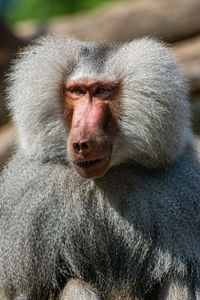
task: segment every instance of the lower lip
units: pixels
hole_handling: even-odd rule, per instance
[[[99,163],[100,163],[106,159],[108,157],[103,157],[105,158],[98,159],[87,161],[81,161],[83,162],[79,161],[80,162],[73,161],[73,165],[74,164],[79,167],[82,168],[89,168],[95,166]]]

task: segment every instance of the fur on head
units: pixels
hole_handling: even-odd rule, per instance
[[[45,161],[51,160],[59,162],[67,162],[67,134],[65,129],[60,101],[60,85],[69,78],[83,78],[88,76],[109,79],[120,82],[122,87],[120,103],[120,115],[118,121],[120,132],[116,138],[112,156],[111,166],[128,160],[132,160],[146,167],[154,168],[159,167],[174,160],[182,151],[190,138],[189,110],[187,100],[187,86],[174,60],[166,46],[154,40],[147,38],[137,40],[118,46],[81,42],[73,38],[57,37],[50,36],[38,40],[35,45],[24,50],[19,56],[17,62],[13,67],[9,78],[10,82],[8,93],[9,104],[18,133],[20,150],[27,156],[33,159]]]

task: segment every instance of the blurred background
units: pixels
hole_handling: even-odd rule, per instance
[[[12,152],[16,143],[16,132],[10,121],[9,115],[6,109],[5,99],[6,77],[11,63],[19,49],[33,42],[36,38],[45,34],[61,34],[75,36],[83,40],[101,40],[115,42],[122,42],[147,35],[164,40],[172,49],[180,64],[184,74],[188,81],[190,90],[190,95],[189,100],[191,105],[192,115],[192,123],[193,131],[197,138],[197,143],[199,143],[200,130],[200,0],[0,0],[0,168],[3,166]]]

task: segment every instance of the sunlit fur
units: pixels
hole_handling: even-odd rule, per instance
[[[80,279],[91,286],[103,300],[132,300],[136,297],[140,300],[196,300],[200,298],[200,168],[194,147],[190,127],[186,85],[169,50],[162,43],[146,38],[121,45],[112,45],[81,42],[74,39],[58,37],[48,37],[40,40],[33,46],[21,53],[10,75],[10,87],[8,93],[9,106],[18,132],[19,146],[16,153],[4,170],[0,178],[0,300],[47,300],[51,294],[51,300],[58,300],[68,280],[72,278]],[[81,178],[68,163],[67,152],[67,133],[65,129],[60,94],[61,85],[69,80],[84,77],[101,78],[108,79],[122,86],[117,122],[120,129],[113,138],[113,150],[110,168],[102,178],[88,180]],[[97,299],[94,293],[84,291],[81,295],[92,295]],[[74,300],[72,290],[65,290],[72,295],[66,300]],[[88,296],[83,300],[92,300]]]

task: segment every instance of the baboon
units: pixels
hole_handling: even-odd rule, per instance
[[[76,300],[112,300],[189,300],[200,299],[200,168],[190,127],[190,118],[187,85],[170,51],[161,42],[148,38],[144,38],[120,45],[79,41],[73,38],[49,36],[38,40],[35,44],[22,51],[13,67],[9,78],[8,103],[18,134],[18,145],[16,153],[4,169],[0,178],[0,300],[45,300],[49,299]]]

